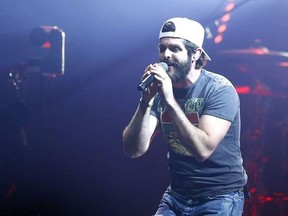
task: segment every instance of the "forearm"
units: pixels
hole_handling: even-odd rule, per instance
[[[169,114],[179,138],[183,146],[185,146],[187,149],[197,160],[202,161],[208,158],[213,151],[214,150],[213,146],[210,141],[210,139],[207,133],[203,130],[193,125],[189,120],[178,104],[175,99],[168,103],[167,106]]]
[[[127,155],[132,158],[134,158],[138,157],[142,155],[146,152],[148,148],[150,143],[150,139],[153,132],[149,125],[150,115],[151,105],[144,103],[140,102],[135,113],[127,127],[125,129],[123,133],[124,150]]]

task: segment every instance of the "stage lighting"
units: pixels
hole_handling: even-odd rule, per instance
[[[29,63],[27,67],[27,72],[39,72],[46,76],[55,77],[64,75],[65,67],[65,32],[57,26],[41,26],[34,29],[31,33],[30,37],[31,41],[34,45],[43,49],[48,49],[48,54],[44,57],[35,57],[31,58]]]

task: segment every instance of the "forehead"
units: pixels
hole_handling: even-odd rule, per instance
[[[183,47],[184,47],[183,41],[184,40],[180,38],[164,37],[160,39],[159,44],[160,45],[166,45],[164,46],[173,45]]]

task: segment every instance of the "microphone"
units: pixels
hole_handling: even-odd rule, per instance
[[[137,89],[138,91],[142,91],[146,89],[154,80],[154,78],[155,78],[153,74],[149,74],[147,77],[138,84]],[[164,62],[161,62],[157,65],[161,66],[166,72],[168,69],[168,65]]]

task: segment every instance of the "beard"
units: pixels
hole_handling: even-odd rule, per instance
[[[173,83],[175,83],[184,80],[185,78],[188,74],[191,68],[192,62],[190,57],[184,62],[167,62],[168,65],[173,65],[173,71],[168,71],[168,75],[169,75]]]

